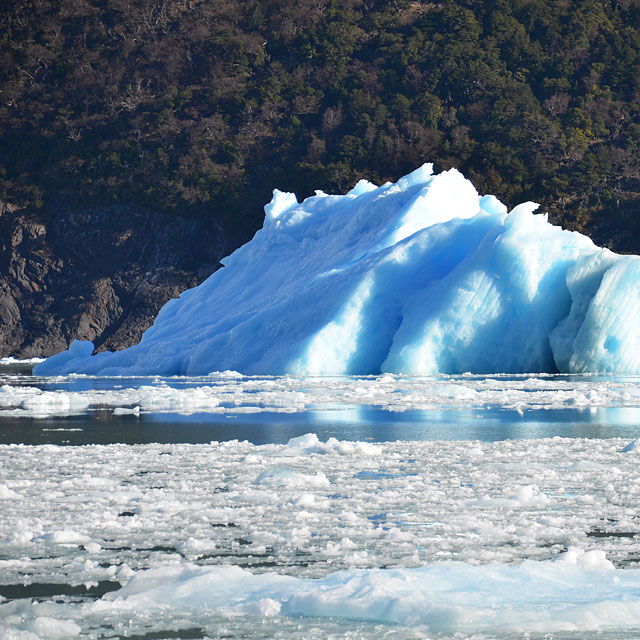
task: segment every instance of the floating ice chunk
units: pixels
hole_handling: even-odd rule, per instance
[[[250,241],[222,261],[226,265],[197,287],[166,304],[139,344],[118,352],[91,355],[93,344],[75,341],[68,350],[36,365],[35,374],[78,373],[110,375],[202,375],[227,369],[249,374],[337,375],[391,373],[397,374],[565,372],[640,373],[640,332],[636,331],[640,308],[640,256],[620,256],[595,246],[587,237],[552,226],[531,201],[517,205],[509,212],[495,196],[479,196],[473,185],[454,169],[434,175],[428,163],[393,184],[377,186],[361,181],[345,196],[318,194],[298,203],[294,194],[277,191],[265,209],[265,225]]]
[[[535,486],[527,485],[518,488],[515,493],[506,497],[494,497],[487,495],[478,500],[469,502],[467,506],[482,508],[508,508],[531,507],[538,507],[547,505],[551,500]]]
[[[316,434],[310,433],[302,436],[291,438],[286,445],[287,449],[294,453],[298,452],[307,454],[312,453],[318,453],[322,454],[335,453],[345,455],[361,454],[362,455],[378,455],[380,452],[380,448],[372,444],[364,442],[356,442],[340,441],[333,437],[329,438],[326,443],[322,443],[318,438]]]
[[[240,372],[229,370],[224,371],[213,371],[208,374],[209,377],[221,379],[232,378],[238,379],[243,377],[243,374],[239,373]]]
[[[210,553],[215,550],[217,546],[214,541],[207,539],[199,539],[190,537],[179,545],[177,549],[187,556],[194,557],[198,557],[202,555]]]
[[[333,437],[328,439],[325,445],[326,450],[344,455],[359,455],[376,456],[381,454],[381,449],[376,445],[360,441],[355,442],[343,441],[339,441]]]
[[[11,534],[10,541],[9,541],[11,545],[15,545],[22,546],[29,544],[34,538],[34,532],[20,528]]]
[[[101,551],[102,550],[102,546],[98,543],[94,541],[90,541],[83,544],[84,547],[87,552],[91,554],[95,554]]]
[[[81,633],[81,627],[69,620],[60,620],[46,616],[39,616],[30,622],[28,630],[36,634],[36,636],[44,640],[64,640],[65,638],[76,637]]]
[[[0,483],[0,500],[12,500],[19,499],[21,496],[17,493],[8,487],[5,483]]]
[[[44,361],[44,358],[33,357],[35,358],[19,359],[11,356],[9,357],[4,357],[0,358],[0,365],[21,365],[36,364]]]
[[[317,450],[321,444],[316,434],[310,433],[304,435],[296,437],[290,438],[286,446],[289,448],[310,450],[308,449]]]
[[[131,415],[140,416],[140,406],[136,406],[132,408],[122,407],[115,407],[113,411],[114,415]]]
[[[522,503],[528,502],[533,496],[533,487],[529,486],[525,486],[518,489],[515,496],[518,501]]]
[[[566,552],[562,554],[557,558],[556,562],[569,564],[578,566],[585,569],[597,571],[611,571],[615,569],[613,563],[607,559],[604,551],[600,550],[593,550],[587,551],[584,549],[573,546],[570,546]]]
[[[640,439],[636,438],[628,444],[622,449],[622,452],[631,452],[640,450]]]
[[[90,541],[89,537],[83,534],[81,534],[70,529],[64,529],[41,535],[42,539],[53,544],[65,545],[70,544],[76,545],[85,543]]]
[[[297,497],[293,502],[296,506],[307,508],[315,506],[316,504],[315,496],[312,494],[306,493]]]
[[[136,571],[134,570],[125,563],[123,563],[116,571],[116,575],[117,579],[120,584],[126,584],[136,575]]]
[[[255,615],[261,617],[272,617],[280,614],[281,610],[281,603],[269,598],[263,598],[254,603],[243,606],[239,608],[244,614]]]
[[[262,472],[257,478],[255,484],[278,486],[289,488],[312,487],[326,487],[331,484],[324,473],[319,471],[314,474],[306,474],[295,471],[287,467],[274,467]]]
[[[138,573],[125,588],[105,596],[101,603],[103,610],[110,601],[114,611],[143,607],[147,612],[169,605],[179,611],[218,610],[258,616],[287,615],[354,619],[406,625],[426,625],[432,633],[460,634],[485,632],[540,633],[610,629],[632,627],[640,622],[640,601],[628,591],[640,585],[639,570],[615,570],[601,553],[570,549],[558,562],[526,561],[520,564],[475,566],[460,562],[450,562],[411,569],[344,570],[313,580],[280,575],[272,572],[254,574],[234,566],[202,567],[191,565],[161,567]]]

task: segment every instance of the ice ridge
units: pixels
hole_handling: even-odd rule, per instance
[[[319,193],[299,203],[294,195],[274,190],[273,200],[265,207],[265,223],[252,240],[223,260],[224,267],[201,284],[166,304],[139,344],[119,352],[92,355],[93,344],[76,341],[69,349],[36,366],[36,374],[165,375],[198,375],[231,369],[247,374],[325,375],[395,373],[399,374],[564,372],[640,373],[640,256],[621,256],[596,246],[588,237],[550,225],[546,215],[535,214],[538,204],[526,202],[510,210],[493,195],[482,196],[455,168],[435,175],[428,163],[393,184],[375,185],[363,180],[344,196]]]

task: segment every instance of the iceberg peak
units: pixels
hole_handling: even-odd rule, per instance
[[[276,220],[284,213],[294,207],[298,204],[295,194],[274,189],[273,192],[273,199],[264,207],[265,213],[265,224]]]
[[[224,260],[226,267],[164,307],[139,344],[119,352],[91,355],[93,345],[74,343],[69,350],[36,366],[36,374],[86,373],[108,375],[166,374],[177,375],[232,370],[248,374],[292,374],[307,375],[396,373],[400,374],[566,372],[640,372],[640,339],[636,324],[640,315],[640,256],[620,256],[595,246],[588,237],[549,224],[546,215],[535,214],[539,205],[527,201],[510,210],[493,195],[480,196],[470,181],[454,169],[433,175],[433,165],[425,164],[396,182],[378,187],[363,179],[342,197],[319,192],[299,203],[295,195],[274,189],[272,201],[265,206],[265,226],[253,239]]]
[[[405,189],[420,184],[427,184],[430,182],[433,175],[433,163],[425,163],[410,173],[400,179],[397,184],[400,189]],[[454,168],[453,171],[457,171]]]

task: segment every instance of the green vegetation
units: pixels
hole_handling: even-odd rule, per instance
[[[494,193],[511,205],[528,198],[541,202],[557,222],[587,230],[623,249],[640,250],[640,47],[640,0],[466,0],[435,2],[392,0],[4,0],[0,20],[0,201],[40,209],[44,216],[53,206],[121,202],[182,215],[207,215],[245,235],[261,222],[263,205],[274,186],[306,196],[315,188],[342,192],[363,176],[378,182],[396,178],[428,160],[439,170],[457,166],[484,192]]]

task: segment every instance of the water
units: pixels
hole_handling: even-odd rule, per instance
[[[31,418],[6,418],[0,422],[0,444],[59,445],[176,443],[205,444],[212,441],[245,440],[257,445],[274,443],[285,444],[290,439],[312,431],[324,440],[333,437],[341,440],[379,442],[404,440],[415,441],[451,440],[456,441],[478,440],[491,442],[509,439],[534,439],[558,436],[569,438],[604,438],[619,437],[632,439],[640,435],[640,408],[623,408],[611,407],[589,412],[581,410],[533,410],[521,415],[514,411],[488,408],[483,411],[407,411],[401,414],[370,408],[351,410],[348,416],[339,411],[313,411],[297,414],[275,414],[267,412],[254,416],[194,414],[188,415],[163,414],[114,416],[109,410],[97,410],[85,415],[39,419]]]
[[[634,376],[441,376],[435,377],[367,376],[344,378],[243,377],[224,375],[191,378],[167,377],[112,378],[81,376],[42,378],[31,376],[24,366],[14,365],[0,369],[0,444],[80,444],[204,443],[237,439],[257,444],[281,443],[310,431],[327,438],[381,442],[398,441],[538,439],[551,437],[636,438],[640,421],[640,383]]]
[[[0,633],[3,637],[180,638],[220,637],[487,638],[629,638],[640,636],[640,522],[636,514],[638,495],[637,452],[622,449],[640,434],[640,386],[638,378],[595,376],[480,376],[317,378],[243,378],[230,374],[197,378],[35,378],[23,364],[0,371],[0,595]],[[309,593],[297,610],[280,586],[280,575],[302,581],[294,590]],[[113,600],[132,575],[147,580],[139,593]],[[316,579],[330,579],[340,591],[335,601],[317,591]],[[221,593],[213,586],[225,566],[252,572],[225,579]],[[383,575],[351,595],[349,585],[382,567]],[[183,567],[209,571],[194,582],[171,573]],[[253,577],[264,576],[266,590],[254,595]],[[155,574],[166,595],[152,589]],[[227,602],[232,590],[245,604]],[[422,568],[439,576],[420,578]],[[337,571],[357,572],[343,580]],[[551,598],[555,583],[563,588]],[[496,616],[512,626],[497,625]]]

